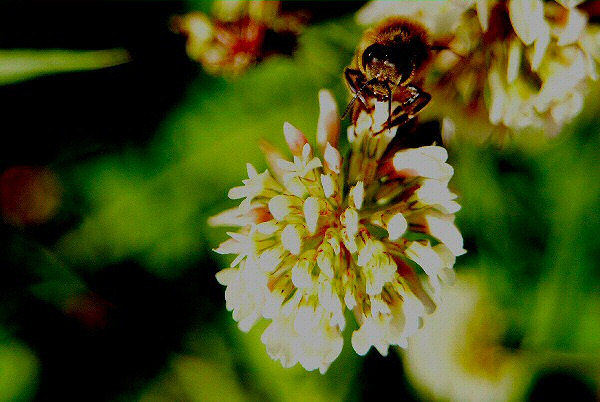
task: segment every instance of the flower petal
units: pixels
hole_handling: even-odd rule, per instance
[[[340,121],[337,108],[337,105],[331,92],[327,90],[321,90],[319,93],[319,98],[320,112],[318,121],[317,136],[317,142],[322,152],[324,152],[327,144],[328,143],[335,148],[337,148],[340,131]]]

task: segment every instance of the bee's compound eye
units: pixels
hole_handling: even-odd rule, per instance
[[[363,67],[366,68],[369,64],[374,63],[383,62],[389,59],[389,47],[379,44],[373,44],[366,48],[363,53],[362,60]]]

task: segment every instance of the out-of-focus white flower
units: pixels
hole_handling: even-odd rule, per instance
[[[504,328],[501,314],[489,301],[482,285],[471,275],[460,276],[452,288],[443,288],[440,293],[443,300],[437,311],[430,316],[424,318],[424,327],[420,332],[418,337],[412,337],[409,341],[409,346],[403,356],[408,376],[419,392],[429,400],[468,401],[496,401],[519,400],[529,379],[523,357],[502,347],[501,340]]]
[[[217,280],[226,286],[226,305],[242,330],[248,331],[260,316],[272,321],[261,337],[269,355],[287,367],[299,363],[308,370],[318,369],[324,373],[341,351],[346,309],[352,310],[360,327],[352,336],[352,344],[357,353],[365,355],[372,345],[385,355],[390,345],[406,346],[408,337],[418,328],[421,316],[434,310],[440,282],[451,280],[455,257],[464,253],[462,236],[454,224],[454,213],[460,208],[447,186],[454,170],[445,162],[448,156],[445,149],[435,146],[386,152],[399,127],[385,128],[387,103],[373,100],[373,112],[362,111],[348,133],[352,148],[346,171],[342,156],[337,148],[340,126],[335,101],[328,91],[320,91],[319,98],[321,110],[317,133],[317,155],[303,134],[287,122],[284,126],[284,134],[293,157],[289,161],[272,145],[263,143],[271,171],[260,173],[248,164],[248,179],[228,193],[231,199],[243,199],[240,206],[211,218],[210,224],[240,227],[214,251],[237,256],[231,266],[218,273]],[[417,273],[420,269],[429,280],[423,284]]]
[[[213,2],[213,9],[210,17],[200,12],[193,12],[172,18],[172,28],[187,37],[186,50],[190,58],[202,64],[209,73],[216,75],[236,76],[242,74],[252,65],[270,53],[288,51],[288,49],[264,49],[266,32],[299,35],[307,19],[302,13],[282,11],[281,2],[272,0],[256,0],[252,1],[230,0],[218,0]]]
[[[443,0],[439,1],[372,1],[357,14],[357,20],[363,24],[374,24],[389,16],[401,16],[417,20],[429,29],[433,42],[447,45],[448,49],[437,52],[432,63],[426,89],[433,94],[432,106],[424,111],[425,116],[450,119],[459,132],[484,139],[493,134],[526,133],[532,130],[543,131],[548,137],[557,134],[565,123],[571,120],[581,111],[590,81],[597,79],[596,63],[600,55],[598,26],[588,23],[588,16],[577,7],[583,1],[501,0]]]

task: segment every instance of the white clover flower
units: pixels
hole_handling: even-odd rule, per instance
[[[420,317],[434,310],[436,295],[442,281],[452,280],[455,257],[464,253],[462,236],[454,224],[454,213],[460,208],[447,186],[454,170],[446,163],[447,153],[442,147],[432,146],[392,151],[388,149],[398,127],[385,129],[387,103],[373,100],[374,113],[362,112],[348,133],[352,148],[346,165],[337,147],[340,127],[335,101],[329,92],[321,90],[316,152],[301,132],[288,123],[284,123],[284,134],[293,157],[288,161],[273,145],[262,143],[270,169],[260,174],[248,164],[248,179],[228,193],[231,199],[242,199],[241,205],[211,218],[210,224],[239,227],[215,252],[236,255],[233,264],[216,275],[219,282],[226,286],[226,306],[243,331],[248,331],[260,316],[272,321],[261,337],[269,355],[287,367],[300,363],[307,370],[319,369],[323,374],[342,350],[346,308],[353,311],[359,326],[352,336],[352,344],[357,353],[363,355],[373,346],[384,355],[391,345],[407,346],[407,338],[420,326]],[[421,281],[419,272],[429,279],[426,284]]]
[[[527,133],[534,129],[543,131],[547,136],[553,136],[581,111],[590,82],[597,79],[596,63],[600,56],[599,26],[588,22],[588,16],[577,7],[583,1],[553,0],[443,0],[439,1],[372,1],[357,14],[358,22],[365,25],[373,24],[393,15],[415,19],[426,27],[436,43],[447,46],[448,50],[438,51],[432,63],[426,87],[433,97],[433,105],[424,111],[425,115],[452,120],[452,127],[459,126],[458,132],[471,133],[484,139],[494,134],[515,133]]]
[[[501,342],[506,329],[506,318],[495,306],[484,286],[475,275],[459,275],[454,286],[444,288],[441,292],[445,301],[436,312],[424,318],[423,328],[418,337],[411,337],[406,353],[402,354],[408,377],[425,400],[472,401],[501,401],[522,400],[532,372],[523,354],[503,347]]]
[[[207,72],[214,75],[233,76],[239,76],[270,53],[286,51],[285,47],[281,48],[274,47],[270,48],[264,39],[271,34],[294,35],[299,35],[307,21],[307,17],[302,12],[288,11],[283,11],[281,1],[267,0],[244,1],[240,0],[214,0],[212,4],[212,12],[208,15],[198,11],[193,11],[187,14],[173,17],[171,21],[171,26],[173,30],[187,37],[186,50],[190,58],[202,64]]]

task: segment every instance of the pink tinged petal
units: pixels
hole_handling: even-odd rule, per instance
[[[285,171],[279,167],[278,160],[285,159],[284,154],[280,150],[267,140],[263,139],[259,142],[259,147],[265,156],[268,166],[270,170],[279,181],[282,182]]]
[[[320,207],[318,199],[314,197],[309,197],[304,201],[303,210],[307,228],[311,235],[315,233],[317,228],[318,220],[320,213]]]
[[[285,139],[291,152],[295,156],[301,156],[303,148],[308,142],[306,138],[302,132],[289,123],[285,121],[283,128]]]
[[[558,35],[559,37],[557,44],[560,46],[564,46],[572,44],[576,42],[580,38],[584,31],[587,25],[588,19],[586,15],[581,11],[575,8],[569,8],[568,13],[567,22],[563,29],[561,29]]]
[[[341,169],[342,162],[342,158],[340,152],[328,142],[327,143],[325,149],[324,155],[325,165],[328,169],[338,174],[340,173]]]
[[[441,242],[451,251],[454,256],[458,256],[467,252],[463,248],[463,239],[460,232],[453,222],[453,217],[444,217],[441,215],[435,214],[437,215],[426,215],[425,219],[429,230],[430,234]]]
[[[332,146],[337,148],[340,131],[340,121],[335,100],[331,92],[327,90],[320,90],[319,95],[320,112],[319,116],[317,132],[317,142],[321,151],[324,152],[327,143],[330,143]]]

